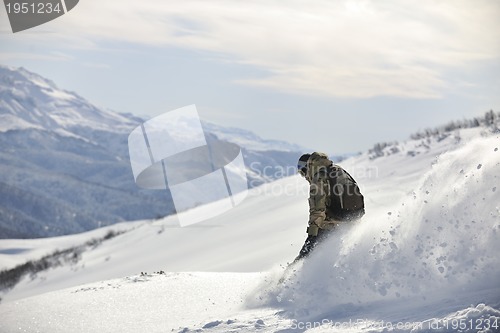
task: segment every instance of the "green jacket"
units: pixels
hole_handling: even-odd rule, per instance
[[[306,178],[310,184],[309,209],[309,226],[314,225],[322,229],[332,229],[338,222],[327,217],[326,210],[327,207],[330,203],[330,184],[328,180],[328,167],[333,165],[333,161],[329,160],[327,155],[323,153],[314,152],[310,157],[307,163],[307,171]]]

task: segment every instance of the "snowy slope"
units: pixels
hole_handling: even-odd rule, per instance
[[[307,184],[298,177],[291,177],[254,189],[242,205],[221,216],[190,228],[177,228],[172,217],[152,222],[138,222],[134,229],[85,251],[78,262],[39,273],[33,277],[26,276],[14,289],[4,295],[0,310],[4,332],[39,330],[43,332],[85,331],[122,332],[144,331],[153,332],[200,330],[210,332],[294,331],[301,332],[375,332],[390,331],[388,323],[413,323],[418,331],[456,332],[460,324],[464,331],[476,332],[487,325],[500,327],[500,261],[497,255],[500,249],[500,196],[497,188],[500,175],[500,143],[498,134],[482,138],[477,129],[462,131],[460,143],[453,137],[427,142],[423,149],[418,140],[401,144],[398,152],[372,160],[367,153],[341,164],[357,179],[366,198],[367,215],[358,223],[342,227],[281,286],[275,284],[285,264],[295,256],[303,242],[307,213]],[[21,254],[20,262],[53,251],[55,240],[29,247],[29,241],[0,240],[0,263],[8,259],[10,268]],[[73,235],[75,243],[83,243],[95,234]],[[150,274],[162,270],[168,274]],[[189,273],[201,271],[221,273]],[[15,249],[27,249],[16,254]],[[409,332],[410,328],[395,330]],[[150,272],[142,277],[139,272]],[[335,326],[335,321],[346,325]],[[419,153],[407,154],[418,149]]]
[[[457,332],[460,326],[463,332],[477,332],[478,328],[492,327],[488,332],[497,332],[494,327],[500,318],[500,310],[487,304],[468,305],[473,298],[481,297],[486,301],[494,300],[491,290],[472,294],[462,293],[450,298],[433,297],[428,301],[396,301],[368,304],[364,307],[349,305],[337,308],[334,314],[310,322],[288,317],[279,307],[255,307],[248,303],[248,295],[254,294],[259,282],[266,277],[258,273],[169,273],[163,274],[137,275],[79,286],[20,300],[0,306],[3,324],[2,332],[41,332],[62,333],[69,332],[209,332],[223,333],[234,332],[445,332]]]
[[[375,209],[363,221],[344,228],[324,246],[329,251],[320,251],[303,265],[302,269],[291,280],[286,290],[278,292],[280,299],[293,300],[292,310],[299,314],[307,310],[307,317],[322,314],[342,304],[362,304],[403,299],[422,299],[438,292],[450,297],[458,292],[497,289],[496,302],[500,301],[499,287],[500,273],[498,253],[500,249],[500,195],[497,190],[500,174],[500,143],[497,137],[475,140],[459,150],[441,155],[429,171],[425,172],[412,191],[382,209]]]

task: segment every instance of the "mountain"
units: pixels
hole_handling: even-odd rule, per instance
[[[0,66],[0,193],[0,238],[21,238],[44,237],[76,233],[119,222],[164,216],[175,212],[170,193],[166,191],[140,190],[134,182],[128,155],[128,134],[145,120],[138,117],[100,109],[75,93],[58,88],[53,82],[25,69]],[[240,143],[248,170],[249,187],[253,187],[289,174],[300,152],[293,151],[301,147],[280,142],[263,140],[249,132],[232,128],[228,129],[214,124],[204,123],[208,138]],[[286,172],[274,172],[282,169]]]
[[[127,133],[139,123],[140,119],[125,115],[99,109],[75,93],[59,89],[53,82],[23,68],[16,69],[8,67],[0,66],[0,131],[34,129],[55,132],[62,135],[73,136],[85,138],[89,131],[123,133]]]
[[[118,224],[76,235],[35,240],[0,240],[0,261],[5,269],[0,274],[3,290],[0,314],[4,331],[35,330],[44,332],[89,331],[260,332],[430,332],[435,331],[496,332],[500,324],[500,265],[498,176],[500,172],[500,143],[498,130],[489,125],[459,130],[445,137],[431,136],[398,143],[396,148],[387,145],[375,159],[372,152],[367,152],[340,163],[357,181],[365,198],[366,214],[360,221],[340,227],[303,262],[283,284],[277,284],[287,262],[295,257],[304,241],[308,214],[308,183],[298,176],[289,177],[253,188],[242,204],[224,214],[194,226],[182,228],[175,225],[175,215],[160,219]],[[212,205],[195,208],[193,213],[201,214]],[[16,282],[6,289],[8,275]]]
[[[307,150],[299,145],[277,140],[264,140],[252,132],[249,131],[231,127],[222,127],[212,123],[204,122],[203,126],[205,130],[215,135],[218,139],[232,142],[248,150],[257,151],[271,151],[294,152],[299,152]]]

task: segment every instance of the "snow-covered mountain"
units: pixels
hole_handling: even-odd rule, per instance
[[[129,133],[141,120],[129,115],[124,115],[100,109],[90,103],[75,93],[59,89],[53,82],[23,68],[13,68],[0,66],[0,131],[5,132],[9,130],[36,129],[55,132],[60,134],[74,136],[81,130],[108,131],[106,132]]]
[[[277,140],[264,140],[252,132],[232,127],[222,127],[212,123],[204,122],[203,125],[204,129],[218,137],[218,139],[232,142],[248,150],[259,151],[270,151],[295,152],[307,151],[308,150],[299,145]]]
[[[383,148],[376,159],[371,151],[341,163],[357,180],[365,197],[367,214],[358,222],[342,226],[281,284],[276,283],[287,263],[296,256],[305,238],[308,186],[298,175],[254,188],[242,204],[222,215],[192,227],[178,228],[173,215],[159,220],[120,224],[77,235],[35,240],[0,240],[0,261],[3,265],[2,282],[16,271],[18,280],[11,290],[5,289],[0,309],[3,331],[33,330],[43,332],[89,331],[214,332],[498,332],[500,327],[500,241],[500,198],[498,189],[500,170],[500,143],[498,129],[485,127],[458,130],[452,135],[414,140]],[[203,213],[207,206],[195,208],[190,214]],[[44,263],[52,263],[52,269],[39,269]]]
[[[0,66],[0,238],[16,238],[43,237],[75,233],[118,222],[163,216],[175,212],[169,191],[140,190],[134,182],[128,156],[127,136],[144,120],[129,114],[123,114],[101,109],[74,93],[58,88],[53,82],[24,69]],[[248,166],[249,186],[255,186],[284,175],[275,173],[266,174],[261,168],[265,166],[274,168],[294,165],[301,152],[293,151],[299,146],[262,139],[247,131],[204,123],[208,136],[237,143],[242,147],[245,160]]]

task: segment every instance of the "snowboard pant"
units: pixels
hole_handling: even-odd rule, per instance
[[[298,256],[294,259],[294,263],[295,262],[308,256],[315,247],[321,242],[328,237],[328,235],[334,230],[320,229],[318,231],[318,235],[316,236],[308,236],[303,246],[300,251]]]

